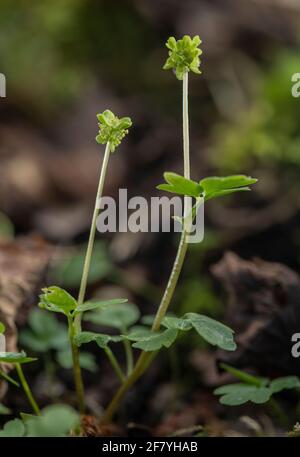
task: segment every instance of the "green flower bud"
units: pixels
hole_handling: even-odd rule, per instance
[[[197,74],[201,74],[200,69],[199,71],[200,61],[199,57],[202,53],[198,46],[200,45],[201,41],[197,34],[192,40],[190,36],[186,35],[183,38],[177,41],[174,37],[170,37],[166,43],[166,47],[169,49],[168,58],[163,68],[166,70],[170,69],[174,69],[177,79],[182,80],[185,72],[191,71]]]
[[[128,117],[119,118],[113,114],[110,110],[106,110],[102,113],[96,115],[99,122],[99,133],[96,137],[96,141],[100,144],[105,144],[109,142],[111,152],[114,152],[116,148],[121,142],[123,138],[128,132],[128,128],[131,127],[132,123],[131,119]]]

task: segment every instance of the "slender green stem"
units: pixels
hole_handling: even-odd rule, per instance
[[[185,257],[187,249],[186,236],[187,236],[185,231],[182,231],[182,233],[176,256],[170,276],[163,296],[155,317],[152,328],[153,331],[158,331],[160,327],[162,321],[167,311],[175,291],[179,276],[181,272]]]
[[[84,414],[85,410],[84,392],[84,388],[83,383],[81,370],[79,356],[79,351],[78,346],[74,343],[75,330],[75,326],[71,317],[68,318],[69,336],[69,340],[71,349],[73,365],[73,370],[75,386],[78,405],[79,410],[80,414]]]
[[[129,390],[142,375],[146,370],[152,361],[156,354],[156,352],[142,352],[140,356],[135,365],[134,369],[131,374],[120,387],[117,391],[115,395],[110,403],[101,419],[101,423],[104,424],[110,423],[119,406],[128,390]]]
[[[115,372],[121,383],[124,383],[126,379],[126,378],[116,358],[113,353],[109,347],[105,347],[104,350]]]
[[[133,353],[130,341],[126,339],[123,340],[124,351],[125,349],[126,363],[126,370],[127,376],[129,376],[133,370],[134,364]],[[125,327],[124,326],[121,330],[124,335],[125,335],[128,333],[128,329]]]
[[[106,145],[104,157],[101,170],[97,193],[95,203],[90,232],[88,244],[85,259],[82,276],[78,298],[78,305],[82,304],[84,301],[87,286],[88,278],[92,255],[96,231],[97,220],[100,210],[100,200],[102,196],[105,180],[110,153],[110,145],[108,142]],[[78,314],[75,319],[76,331],[80,331],[81,327],[81,314]]]
[[[125,351],[126,358],[127,374],[128,375],[130,375],[133,369],[134,364],[132,347],[131,346],[130,342],[128,340],[124,340],[123,342]]]
[[[18,362],[15,366],[22,386],[25,393],[32,408],[36,415],[40,416],[41,412],[39,407],[34,398],[30,388],[25,377],[23,370],[20,364]]]
[[[183,112],[183,144],[184,164],[184,177],[190,180],[190,164],[189,141],[189,125],[188,102],[188,72],[185,72],[183,78],[183,90],[182,94],[183,94],[182,100]]]
[[[168,283],[157,311],[152,328],[152,332],[159,330],[161,323],[167,311],[174,294],[180,273],[182,269],[188,245],[187,240],[187,233],[183,228],[175,260],[173,266]],[[131,387],[142,375],[146,370],[154,358],[156,353],[150,352],[142,352],[135,365],[132,372],[118,390],[109,405],[102,419],[102,423],[110,423],[124,396]],[[189,179],[190,177],[189,139],[188,97],[188,73],[186,72],[183,78],[183,142],[184,164],[184,176]],[[185,197],[185,214],[187,209],[187,200]]]

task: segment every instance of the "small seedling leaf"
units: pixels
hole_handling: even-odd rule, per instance
[[[162,184],[156,187],[157,189],[166,191],[181,195],[185,195],[196,198],[200,196],[203,191],[202,187],[196,182],[190,179],[186,179],[186,178],[178,174],[171,172],[165,172],[164,177],[167,184]]]
[[[65,290],[59,287],[55,286],[51,286],[42,290],[44,292],[40,296],[40,301],[39,306],[50,311],[62,313],[68,316],[75,310],[77,306],[77,302],[74,297],[73,297]]]
[[[206,201],[216,197],[223,196],[236,192],[242,191],[246,191],[250,190],[249,186],[257,182],[257,179],[253,178],[243,175],[232,175],[225,177],[208,177],[201,180],[199,184],[203,187],[204,191],[204,196]]]

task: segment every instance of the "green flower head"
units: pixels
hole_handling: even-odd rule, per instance
[[[116,148],[121,142],[123,138],[128,132],[128,128],[131,127],[132,123],[131,119],[128,117],[119,118],[113,114],[110,110],[106,110],[102,113],[96,115],[99,122],[99,133],[96,137],[96,141],[100,144],[104,144],[109,143],[111,152],[114,152]]]
[[[199,70],[200,62],[199,56],[203,53],[198,47],[201,41],[198,35],[197,35],[192,38],[186,34],[183,38],[177,41],[174,37],[170,37],[166,43],[166,46],[169,50],[169,56],[163,68],[166,70],[170,69],[174,69],[177,79],[182,80],[185,72],[191,71],[197,74],[201,74],[201,71]]]

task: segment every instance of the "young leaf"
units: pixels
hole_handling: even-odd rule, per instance
[[[59,312],[64,314],[68,316],[74,311],[77,306],[77,302],[68,292],[61,288],[56,286],[53,286],[42,289],[43,292],[40,296],[40,301],[39,306],[50,311],[55,312]]]
[[[163,347],[169,348],[176,339],[178,332],[176,329],[167,329],[162,332],[156,333],[152,332],[147,336],[136,337],[137,342],[133,344],[133,347],[143,350],[147,352],[155,351],[159,350]]]
[[[16,363],[20,364],[32,362],[37,360],[36,358],[32,358],[28,357],[24,351],[23,351],[19,353],[9,352],[0,352],[0,362],[7,363]]]
[[[85,302],[81,305],[78,305],[76,309],[74,314],[76,314],[96,309],[104,309],[111,305],[117,305],[125,303],[129,300],[125,299],[110,299],[112,300],[107,300],[97,301],[99,300]]]
[[[230,328],[219,322],[206,316],[194,313],[187,313],[183,318],[188,319],[196,331],[208,342],[213,345],[229,351],[234,351],[236,348],[236,344],[234,341],[233,336],[234,332]]]
[[[0,437],[23,437],[25,433],[25,427],[23,423],[20,419],[15,419],[6,423],[3,428],[0,432]]]
[[[281,377],[271,381],[270,386],[272,393],[276,393],[281,391],[285,389],[292,389],[298,387],[300,387],[300,382],[298,377],[294,376],[290,376],[286,377]]]
[[[221,196],[224,196],[236,192],[242,191],[246,191],[250,190],[249,186],[257,182],[257,179],[253,178],[243,175],[231,175],[233,176],[221,177],[210,177],[202,179],[199,184],[201,185],[204,190],[205,201]]]
[[[157,186],[157,189],[162,190],[181,195],[185,195],[197,198],[200,196],[203,191],[203,189],[200,184],[190,179],[186,179],[186,178],[178,174],[170,172],[165,172],[164,177],[167,184],[162,184]]]
[[[92,322],[92,323],[109,327],[117,328],[121,330],[130,326],[137,322],[140,316],[140,313],[137,307],[133,304],[127,303],[117,304],[102,310],[99,310],[96,312],[87,313],[84,318],[86,320]]]

